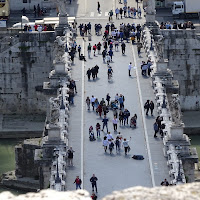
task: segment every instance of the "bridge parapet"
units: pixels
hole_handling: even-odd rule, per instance
[[[196,149],[190,147],[190,140],[188,136],[183,133],[184,124],[182,123],[181,114],[181,110],[179,96],[179,86],[178,81],[174,80],[172,71],[168,67],[168,60],[164,59],[163,41],[163,36],[159,35],[153,36],[150,28],[146,26],[143,31],[143,42],[147,57],[153,61],[151,76],[152,78],[152,86],[154,90],[157,109],[158,114],[162,119],[163,142],[164,146],[163,145],[164,156],[168,159],[167,163],[169,167],[169,175],[172,176],[171,184],[181,184],[194,181],[194,163],[198,163],[198,157]],[[157,27],[152,27],[155,29]],[[153,39],[156,38],[156,40]]]

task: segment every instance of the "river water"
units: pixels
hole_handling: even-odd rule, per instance
[[[0,175],[8,171],[14,170],[15,168],[15,145],[19,144],[22,140],[14,139],[0,139]],[[3,188],[0,185],[0,192],[7,191],[9,191],[16,195],[24,193],[24,192],[16,190],[7,189]]]

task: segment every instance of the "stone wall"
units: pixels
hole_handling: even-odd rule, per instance
[[[185,200],[183,199],[192,200],[200,200],[200,183],[193,183],[191,184],[186,184],[177,186],[167,187],[143,188],[145,187],[134,187],[130,188],[120,191],[116,191],[109,195],[103,198],[103,200],[155,200],[153,199],[162,200]],[[51,190],[43,190],[39,193],[30,193],[23,195],[21,195],[17,197],[10,193],[11,192],[6,192],[0,193],[0,199],[7,200],[41,200],[55,200],[53,199],[60,200],[68,199],[73,200],[91,200],[90,194],[86,191],[85,190],[81,190],[65,192],[58,192]]]
[[[46,97],[41,93],[43,86],[43,82],[48,79],[49,71],[51,71],[53,61],[52,56],[53,53],[51,48],[55,38],[54,36],[54,32],[45,32],[40,34],[38,33],[22,33],[11,37],[10,35],[1,37],[0,54],[0,112],[3,114],[11,114],[16,113],[20,114],[25,113],[44,113],[46,110]]]
[[[161,30],[161,33],[164,37],[164,58],[167,58],[169,62],[168,66],[172,71],[175,79],[179,81],[180,88],[180,92],[181,106],[183,110],[194,110],[198,109],[200,100],[200,89],[199,91],[200,85],[200,38],[196,30]]]

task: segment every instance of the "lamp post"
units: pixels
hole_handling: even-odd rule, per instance
[[[138,15],[138,0],[136,0],[137,6],[137,17]]]
[[[57,172],[55,182],[56,183],[61,183],[61,180],[59,176],[58,167],[58,163],[59,153],[59,149],[55,148],[54,150],[56,158],[57,158],[57,166],[56,164]]]

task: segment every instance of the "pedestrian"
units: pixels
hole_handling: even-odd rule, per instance
[[[96,190],[96,194],[97,192],[97,183],[98,179],[95,175],[94,173],[93,175],[90,179],[90,181],[92,185],[92,190],[94,193],[94,187]]]
[[[119,43],[119,42],[116,38],[116,41],[114,43],[115,47],[115,51],[118,51]]]
[[[102,107],[105,103],[105,101],[103,97],[100,103]]]
[[[75,184],[76,182],[76,191],[78,188],[81,189],[82,180],[78,177],[80,176],[77,176],[74,182]]]
[[[122,95],[120,93],[120,96],[118,100],[118,101],[120,105],[120,109],[121,111],[124,107],[124,99]]]
[[[149,101],[151,100],[147,100],[145,104],[144,105],[144,109],[146,110],[146,114],[148,117],[148,114],[150,106],[150,102]]]
[[[92,95],[92,96],[90,100],[93,110],[94,112],[94,106],[96,98]]]
[[[120,142],[121,142],[119,137],[117,136],[115,141],[116,151],[116,152],[119,151],[120,153]]]
[[[111,63],[112,62],[113,52],[111,48],[108,53],[111,59]]]
[[[119,11],[121,18],[122,20],[123,10],[121,7]]]
[[[105,103],[104,103],[102,107],[102,109],[104,113],[105,116],[109,111],[108,108]]]
[[[95,76],[97,79],[97,75],[99,71],[99,66],[97,65],[96,64],[94,68],[95,70]]]
[[[109,15],[109,21],[111,21],[112,20],[113,12],[114,11],[110,10]]]
[[[101,3],[97,2],[97,8],[99,14],[100,12],[100,4]]]
[[[111,133],[109,131],[106,136],[108,141],[111,140],[113,140],[114,139]]]
[[[109,94],[109,92],[106,96],[107,106],[109,106],[110,102],[110,98],[111,98]]]
[[[89,111],[90,109],[90,98],[88,97],[86,98],[86,102],[88,109]]]
[[[101,119],[102,110],[102,106],[103,105],[99,104],[96,110],[97,114],[98,112]]]
[[[125,114],[121,111],[120,110],[119,116],[120,126],[123,125],[124,115]]]
[[[88,58],[90,58],[91,53],[91,49],[92,47],[90,43],[89,42],[88,49]]]
[[[137,46],[138,56],[140,56],[142,45],[141,43],[137,43]]]
[[[119,97],[118,92],[115,96],[115,100],[118,104]]]
[[[127,11],[127,7],[126,4],[123,8],[124,14],[124,18],[128,17],[126,15]]]
[[[105,63],[105,59],[107,54],[106,50],[103,50],[102,54],[103,60],[104,64]]]
[[[126,45],[123,41],[121,45],[122,53],[124,56],[125,52]]]
[[[93,47],[94,55],[95,57],[96,50],[97,48],[96,43]]]
[[[114,116],[113,121],[112,119],[114,131],[118,131],[117,130],[118,118],[117,120],[116,116]]]
[[[97,200],[97,195],[96,197],[95,193],[92,193],[92,197],[91,195],[92,200]]]
[[[90,21],[87,25],[88,33],[91,34],[91,24]]]
[[[108,140],[109,144],[109,149],[111,155],[112,153],[112,151],[114,147],[114,144],[112,140],[110,139]]]
[[[99,104],[98,98],[96,98],[94,104],[95,110],[96,110]]]
[[[98,138],[99,137],[100,139],[100,134],[101,126],[98,122],[96,125],[97,137]]]
[[[106,153],[108,145],[109,144],[106,136],[104,136],[103,145],[105,153]]]
[[[149,105],[150,110],[151,112],[151,116],[153,116],[154,104],[152,100]]]
[[[157,137],[157,135],[156,135],[158,132],[159,131],[158,124],[156,121],[153,126],[154,128],[154,137]]]
[[[108,134],[108,119],[105,114],[104,117],[102,121],[103,122],[103,126],[102,131],[104,131],[104,127],[106,127],[107,128],[107,132]]]
[[[88,68],[87,73],[86,73],[88,77],[88,82],[90,80],[91,74],[91,70],[92,69]]]
[[[117,8],[115,9],[116,19],[119,19],[118,14],[119,16],[119,9]]]
[[[167,179],[163,179],[165,180],[161,182],[161,186],[169,186],[169,181],[168,183]]]
[[[90,69],[92,70],[91,71],[93,80],[95,79],[96,75],[96,71],[94,67]]]
[[[124,146],[125,155],[127,155],[127,154],[130,150],[129,143],[129,139],[128,141],[125,137],[124,140],[122,144],[123,148]],[[131,137],[130,138],[131,140]]]
[[[141,18],[141,9],[139,5],[138,10],[138,17]]]
[[[70,147],[67,152],[68,158],[68,166],[74,166],[73,163],[73,155],[75,151],[71,148],[73,147]]]
[[[128,120],[130,116],[130,113],[128,109],[125,109],[124,114],[124,125],[125,125],[126,121],[128,125]]]
[[[100,55],[101,47],[102,46],[100,42],[97,44],[98,55],[99,53]]]
[[[130,64],[128,66],[128,72],[129,76],[131,76],[130,71],[131,73],[131,68],[133,68],[131,61]]]
[[[79,44],[78,49],[79,57],[80,59],[81,53],[81,46]]]

